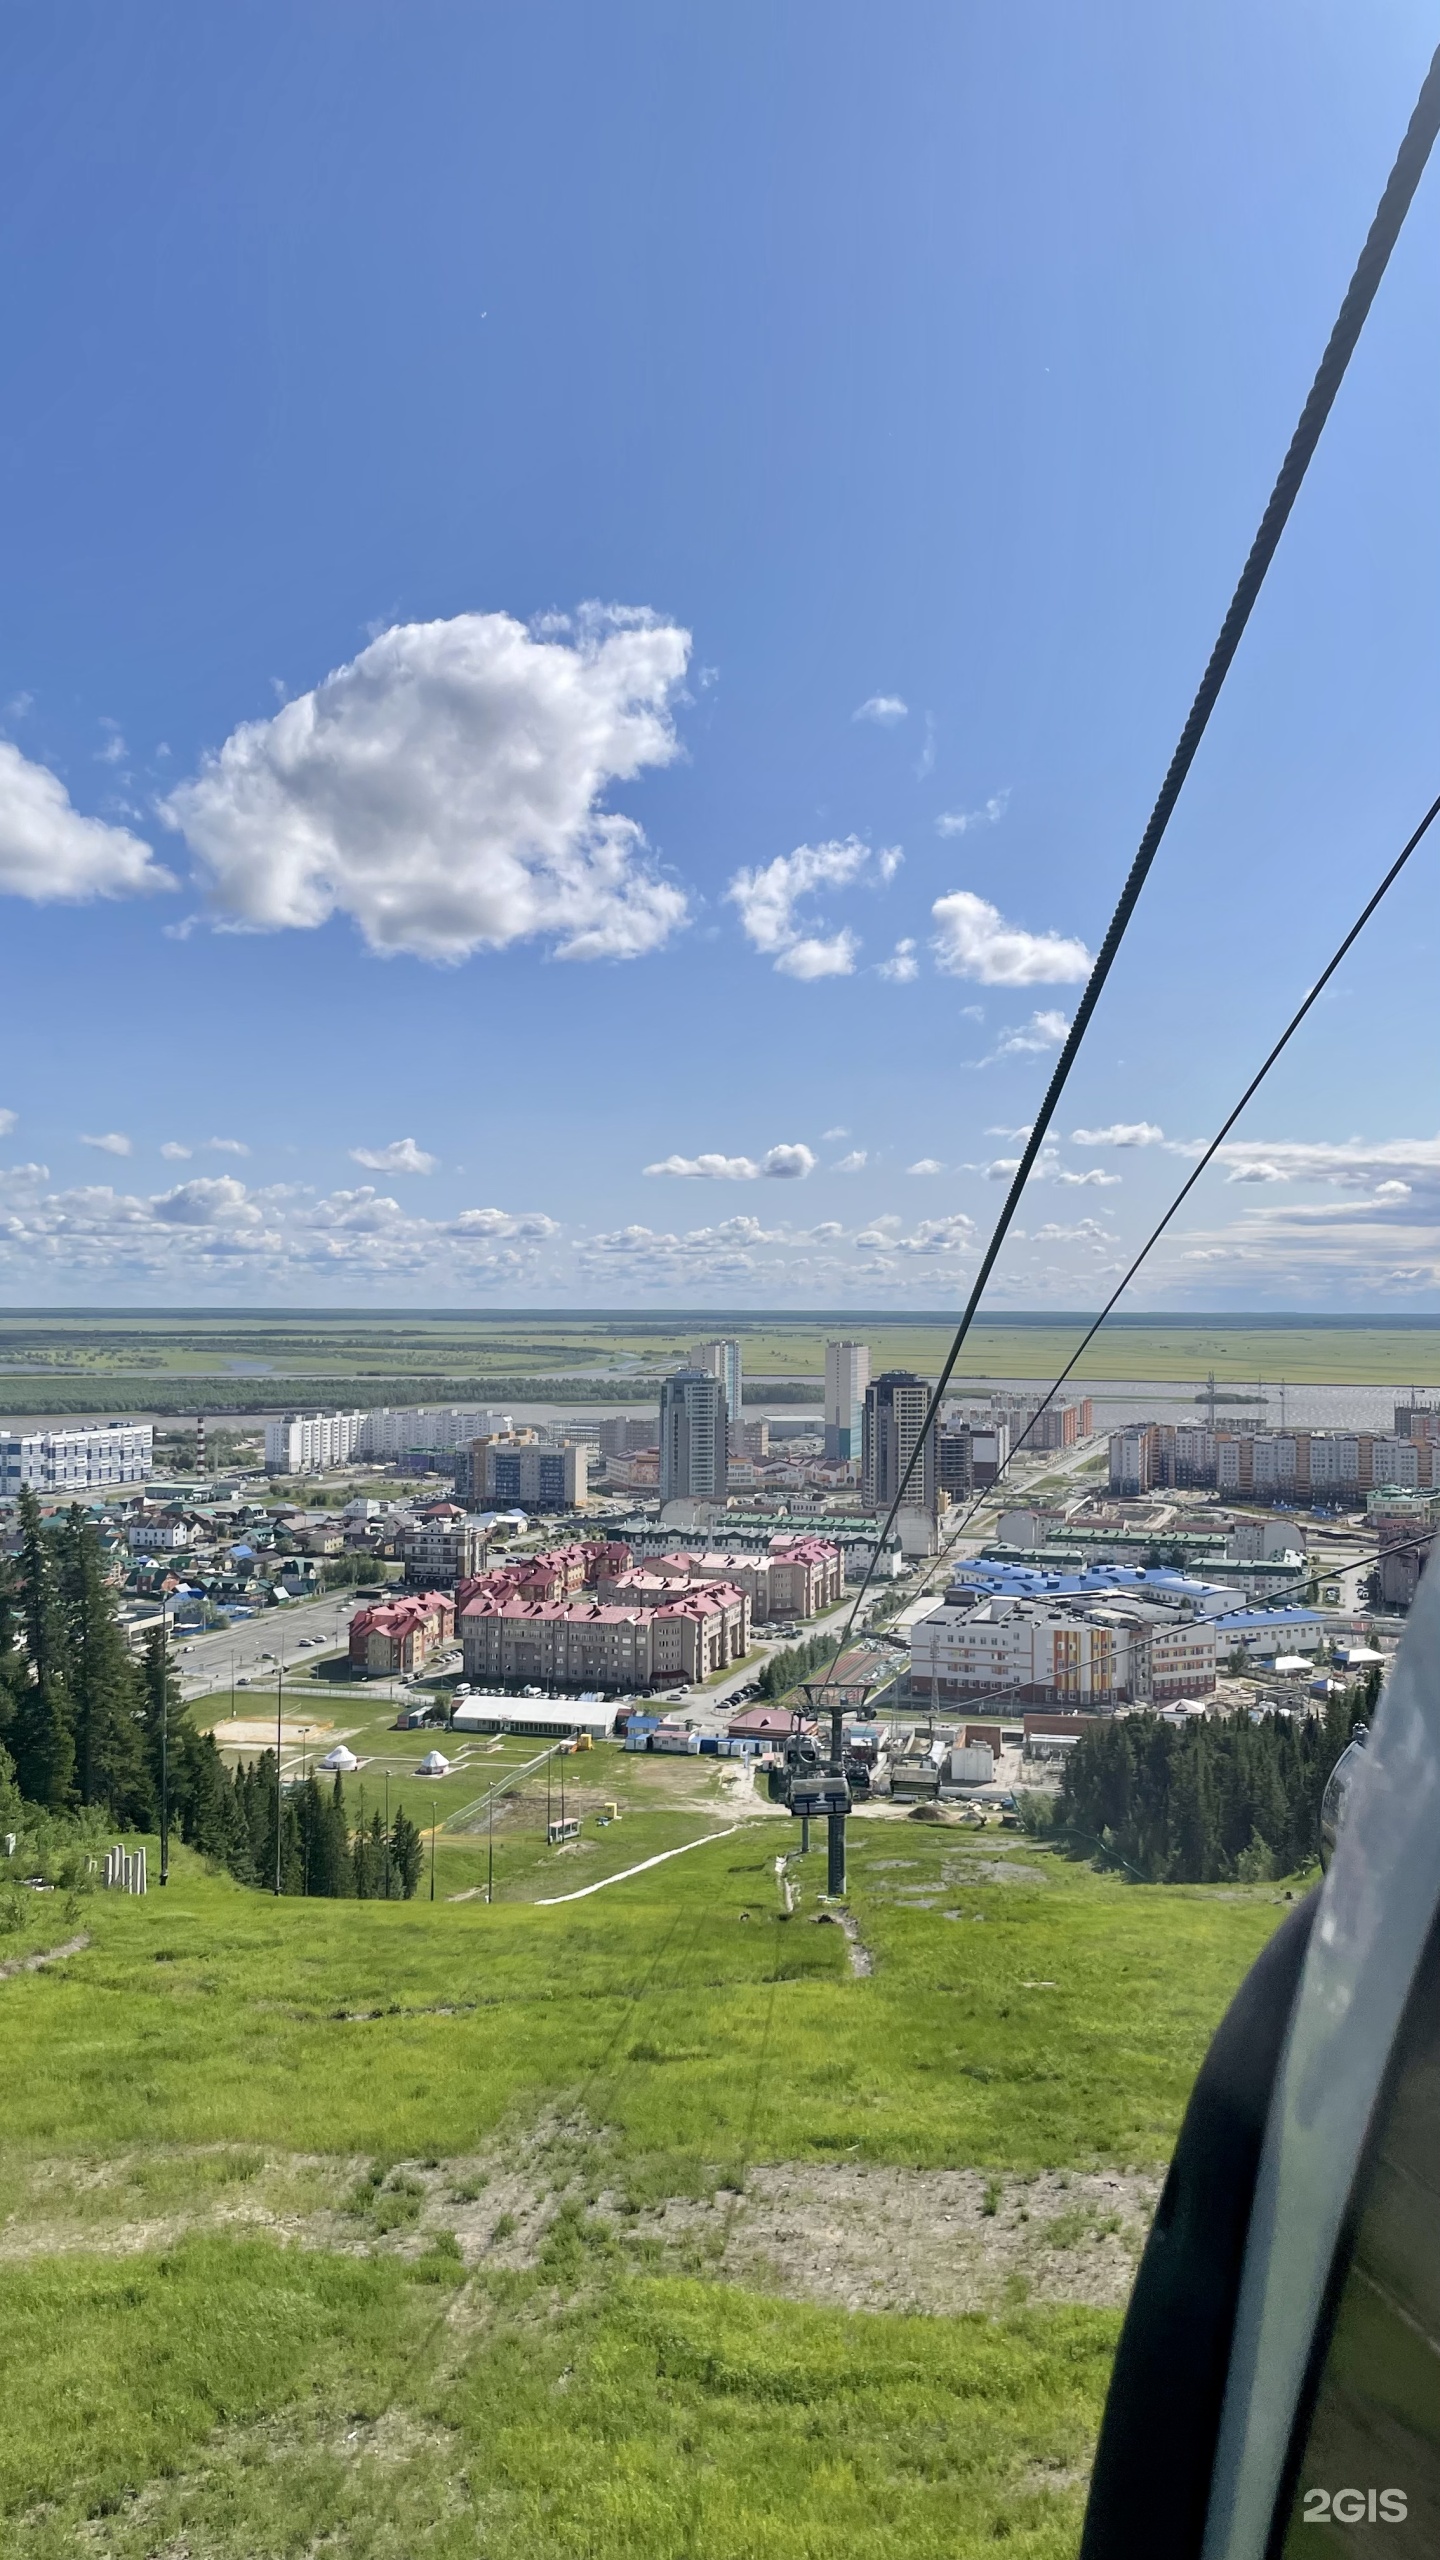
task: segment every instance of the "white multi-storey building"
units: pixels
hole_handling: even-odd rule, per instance
[[[23,1487],[39,1493],[79,1493],[144,1481],[153,1468],[153,1425],[118,1421],[103,1425],[87,1424],[21,1433],[0,1431],[0,1496],[16,1496]]]
[[[1164,1615],[1119,1599],[1065,1607],[1025,1598],[996,1595],[973,1606],[947,1601],[916,1622],[911,1632],[911,1695],[949,1705],[1010,1692],[1028,1702],[1075,1707],[1209,1695],[1216,1681],[1216,1636],[1214,1622],[1184,1610]]]
[[[858,1464],[861,1455],[865,1398],[870,1379],[870,1345],[857,1341],[828,1340],[825,1351],[824,1421],[824,1453],[827,1460]]]
[[[356,1455],[379,1460],[401,1459],[413,1451],[453,1452],[480,1438],[511,1435],[514,1427],[512,1415],[481,1408],[383,1408],[364,1413],[356,1443]]]
[[[355,1453],[365,1415],[358,1411],[327,1414],[294,1414],[268,1419],[265,1432],[265,1462],[267,1472],[290,1475],[310,1473],[346,1463]]]

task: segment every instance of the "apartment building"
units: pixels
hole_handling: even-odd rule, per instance
[[[930,1398],[929,1382],[913,1373],[897,1370],[884,1372],[866,1388],[862,1414],[862,1502],[870,1512],[888,1513],[895,1502],[912,1457],[920,1442]],[[934,1513],[937,1507],[936,1434],[933,1424],[926,1436],[924,1450],[910,1474],[905,1496],[906,1508]]]
[[[362,1418],[355,1445],[356,1455],[386,1462],[454,1453],[477,1438],[509,1435],[514,1428],[511,1415],[485,1408],[383,1408],[370,1410]]]
[[[448,1594],[433,1592],[380,1603],[357,1611],[350,1622],[349,1657],[352,1668],[370,1674],[392,1674],[420,1670],[433,1653],[453,1637],[455,1624],[454,1602]]]
[[[862,1453],[864,1404],[870,1380],[870,1345],[854,1340],[831,1340],[826,1343],[824,1394],[824,1455],[827,1461],[858,1464]]]
[[[268,1473],[291,1475],[309,1474],[348,1463],[355,1453],[366,1415],[359,1411],[304,1414],[294,1413],[268,1419],[265,1428],[265,1466]]]
[[[744,1593],[753,1625],[811,1616],[841,1600],[844,1587],[844,1565],[839,1547],[821,1540],[797,1540],[762,1554],[677,1551],[653,1557],[642,1568],[629,1565],[600,1581],[601,1598],[660,1602],[684,1589],[722,1582]]]
[[[458,1514],[423,1520],[401,1531],[398,1543],[407,1586],[428,1591],[451,1590],[460,1580],[473,1578],[483,1570],[487,1552],[487,1533],[479,1522]]]
[[[602,1456],[623,1458],[638,1450],[658,1449],[658,1423],[655,1414],[609,1416],[598,1424],[598,1448]]]
[[[592,1600],[536,1601],[482,1591],[463,1605],[460,1623],[466,1674],[473,1682],[531,1681],[547,1688],[596,1688],[634,1692],[680,1680],[693,1684],[743,1659],[749,1648],[749,1613],[745,1594],[719,1582],[660,1603]]]
[[[1440,1493],[1388,1488],[1369,1494],[1366,1506],[1366,1528],[1379,1552],[1378,1571],[1382,1606],[1405,1611],[1411,1606],[1440,1522]]]
[[[721,1376],[707,1369],[695,1366],[674,1373],[661,1385],[659,1490],[662,1501],[686,1497],[724,1502],[727,1490],[729,1409]]]
[[[79,1424],[24,1432],[0,1431],[0,1497],[15,1498],[23,1488],[37,1494],[79,1494],[145,1481],[153,1472],[153,1425],[118,1421],[105,1424]]]
[[[1389,1486],[1411,1490],[1440,1489],[1440,1441],[1428,1437],[1346,1432],[1211,1431],[1202,1426],[1152,1423],[1132,1425],[1110,1436],[1110,1491],[1132,1497],[1161,1487],[1212,1486],[1234,1498],[1256,1502],[1319,1503],[1354,1502],[1371,1490]]]
[[[743,1408],[743,1369],[741,1345],[731,1338],[692,1344],[689,1355],[690,1368],[706,1371],[717,1380],[725,1397],[728,1429],[733,1438],[740,1428]]]
[[[517,1439],[493,1439],[474,1444],[469,1471],[472,1485],[477,1472],[481,1481],[473,1497],[492,1508],[518,1507],[533,1513],[581,1508],[588,1499],[589,1447],[573,1442],[557,1448]]]

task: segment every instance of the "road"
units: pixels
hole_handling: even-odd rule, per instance
[[[214,1690],[226,1689],[244,1673],[249,1687],[273,1675],[282,1657],[286,1665],[312,1659],[317,1651],[333,1651],[344,1645],[350,1617],[359,1604],[354,1591],[346,1590],[312,1601],[292,1602],[217,1632],[183,1638],[174,1645],[173,1657],[180,1681],[182,1696],[188,1700]],[[301,1651],[301,1638],[312,1640]]]

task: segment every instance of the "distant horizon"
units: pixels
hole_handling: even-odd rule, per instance
[[[362,1309],[344,1305],[285,1306],[239,1302],[223,1305],[110,1305],[0,1306],[0,1329],[7,1319],[181,1320],[219,1322],[235,1319],[272,1322],[418,1323],[448,1321],[499,1323],[522,1321],[694,1324],[728,1323],[738,1328],[768,1325],[882,1325],[888,1328],[957,1326],[957,1309],[751,1308],[651,1306],[518,1306],[509,1308],[380,1306]],[[1334,1330],[1440,1331],[1440,1313],[1349,1312],[1320,1313],[1300,1309],[1288,1311],[1117,1311],[1106,1318],[1106,1330],[1159,1330],[1193,1326],[1218,1331]],[[1097,1308],[980,1311],[973,1327],[1044,1329],[1093,1322]]]

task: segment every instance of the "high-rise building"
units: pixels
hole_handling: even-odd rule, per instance
[[[927,1382],[913,1373],[899,1370],[884,1372],[866,1388],[862,1421],[862,1500],[869,1511],[888,1513],[896,1500],[909,1463],[920,1440],[931,1393]],[[904,1508],[934,1513],[937,1507],[936,1434],[932,1424],[905,1491]]]
[[[268,1419],[265,1428],[265,1464],[267,1472],[292,1475],[315,1472],[350,1461],[367,1416],[361,1411],[333,1413],[291,1414]]]
[[[690,1347],[690,1364],[692,1368],[706,1371],[719,1381],[725,1397],[727,1413],[727,1426],[730,1433],[729,1454],[741,1454],[735,1437],[741,1422],[743,1406],[742,1354],[739,1342],[727,1339],[696,1343]]]
[[[483,1487],[480,1498],[493,1507],[512,1505],[531,1511],[559,1511],[583,1506],[588,1498],[588,1447],[573,1443],[555,1449],[535,1442],[489,1439],[472,1445],[470,1474],[472,1487],[478,1457]]]
[[[861,1455],[865,1398],[870,1379],[870,1351],[868,1343],[852,1341],[828,1341],[825,1353],[824,1454],[828,1461],[858,1461]]]
[[[662,1502],[679,1497],[724,1501],[727,1487],[729,1409],[721,1375],[697,1364],[675,1373],[662,1384],[660,1410],[660,1495]]]

